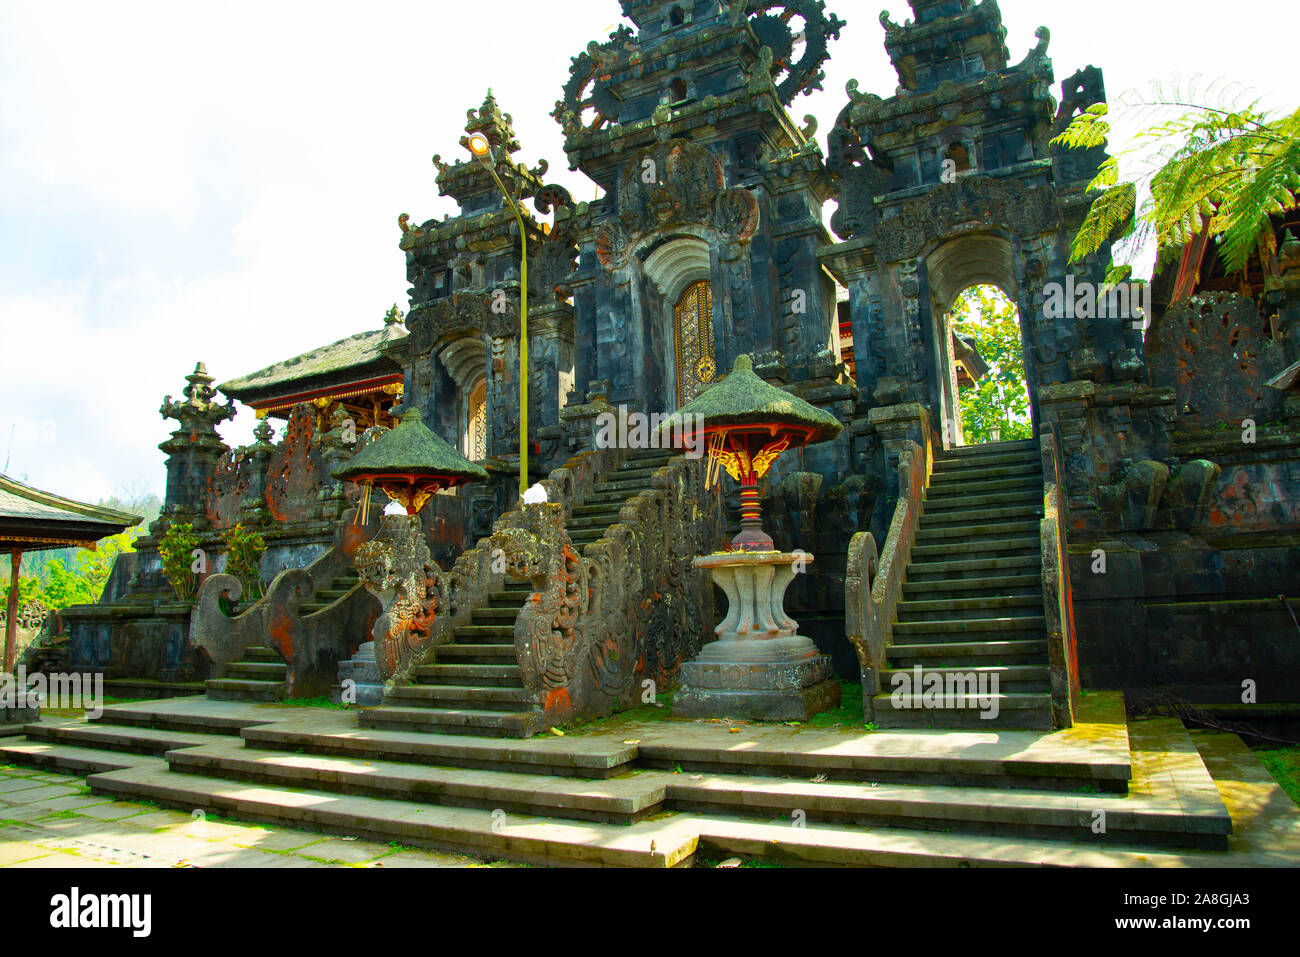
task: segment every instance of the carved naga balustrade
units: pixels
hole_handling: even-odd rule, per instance
[[[549,503],[524,505],[498,519],[491,534],[444,572],[430,559],[422,538],[411,534],[405,521],[388,522],[384,536],[358,553],[359,572],[377,593],[392,593],[386,613],[375,626],[376,657],[385,680],[405,681],[418,666],[435,659],[437,652],[507,578],[531,583],[534,590],[514,624],[515,650],[527,694],[539,711],[539,727],[609,714],[635,704],[647,679],[660,688],[673,684],[681,663],[692,658],[712,633],[713,588],[690,564],[694,556],[721,542],[724,530],[720,498],[706,489],[703,462],[676,459],[654,474],[651,489],[630,499],[604,537],[578,552],[565,529],[565,518],[601,477],[619,466],[618,450],[584,452],[544,481]]]

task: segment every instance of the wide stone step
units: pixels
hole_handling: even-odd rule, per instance
[[[684,828],[681,832],[661,820],[625,825],[492,815],[480,809],[436,806],[423,803],[340,794],[322,790],[282,789],[199,775],[177,774],[153,768],[136,768],[93,776],[89,782],[95,791],[126,800],[144,800],[182,809],[200,807],[241,819],[307,829],[383,842],[398,842],[490,857],[504,857],[527,862],[589,866],[668,867],[688,862],[697,847],[697,833]]]
[[[1038,451],[1000,451],[954,456],[942,453],[935,461],[935,472],[944,474],[964,472],[970,470],[1006,467],[1031,466],[1041,470],[1041,457]]]
[[[1039,445],[1038,439],[1012,440],[1000,442],[965,446],[943,452],[944,458],[962,458],[1013,452],[1027,452],[1032,451],[1038,455]]]
[[[639,464],[631,467],[625,466],[614,472],[609,480],[620,483],[634,481],[643,483],[649,488],[654,475],[661,469],[667,466],[667,460],[661,465],[645,465]]]
[[[931,729],[1006,729],[1051,731],[1053,726],[1050,694],[992,694],[982,701],[972,698],[954,701],[951,707],[927,707],[925,697],[920,694],[902,697],[882,694],[873,698],[877,725],[886,728]]]
[[[260,681],[284,681],[287,673],[287,667],[283,662],[261,661],[240,661],[229,664],[226,669],[226,677],[233,679],[246,679]]]
[[[900,602],[897,609],[898,622],[907,624],[951,621],[959,614],[962,620],[979,621],[996,618],[1014,618],[1024,615],[1043,616],[1043,598],[1041,588],[1037,593],[1023,596],[1006,596],[929,600],[908,600]]]
[[[959,486],[967,482],[978,482],[1004,480],[1015,478],[1041,477],[1042,471],[1041,464],[1036,462],[1026,462],[991,466],[980,465],[976,467],[943,469],[941,464],[932,475],[931,485],[942,489]]]
[[[613,517],[590,521],[572,521],[565,528],[572,537],[595,531],[602,533],[611,526],[618,523],[618,516],[616,513]]]
[[[904,595],[910,599],[919,601],[930,600],[961,599],[976,596],[972,593],[982,592],[993,595],[1013,595],[1041,593],[1042,585],[1040,575],[1021,575],[1017,576],[998,576],[948,579],[936,578],[932,580],[910,581],[903,586]],[[909,578],[914,568],[922,566],[914,566],[909,571]]]
[[[925,516],[939,516],[976,509],[987,508],[1016,507],[1020,506],[1042,508],[1043,496],[1042,489],[1035,485],[1025,490],[995,493],[983,495],[950,495],[939,498],[927,495],[923,505]]]
[[[522,606],[508,606],[504,608],[490,607],[478,608],[471,613],[471,619],[475,624],[492,625],[509,625],[512,629]]]
[[[286,685],[280,682],[233,679],[212,679],[205,682],[205,693],[207,697],[223,701],[274,702],[282,700],[286,693]]]
[[[497,737],[529,737],[539,728],[539,712],[513,712],[470,709],[452,709],[385,706],[363,711],[359,719],[360,727],[451,734],[466,734]]]
[[[525,603],[532,593],[531,588],[520,590],[495,591],[488,594],[489,606],[496,607],[514,607],[516,611]]]
[[[891,693],[896,689],[906,689],[901,680],[909,681],[912,687],[934,675],[944,682],[943,688],[962,687],[973,681],[972,687],[979,687],[979,682],[985,682],[984,687],[996,693],[1050,693],[1050,669],[1045,665],[1017,665],[962,668],[956,667],[921,667],[919,680],[916,669],[892,669],[881,672],[881,687],[884,693]]]
[[[1002,572],[1032,571],[1037,579],[1041,574],[1041,545],[1032,552],[1017,556],[1006,556],[930,562],[915,562],[909,565],[906,574],[909,584],[917,585],[968,579],[986,579]]]
[[[967,478],[960,481],[948,480],[933,481],[926,494],[926,502],[942,502],[972,497],[1012,493],[1019,495],[1034,495],[1041,499],[1044,493],[1044,483],[1041,475],[1036,474],[1025,476],[983,479],[978,481]]]
[[[901,643],[910,640],[927,643],[926,638],[936,642],[947,639],[961,640],[966,636],[988,637],[1026,633],[1041,635],[1046,630],[1046,619],[1042,614],[1018,616],[898,622],[893,625],[894,640]]]
[[[1043,512],[1042,503],[1025,504],[996,508],[972,508],[962,511],[957,510],[932,513],[927,510],[920,522],[922,529],[945,528],[950,525],[975,526],[988,525],[1001,522],[1012,522],[1041,519]]]
[[[41,722],[27,726],[25,733],[28,740],[93,749],[159,757],[172,750],[211,743],[220,735],[190,733],[161,729],[114,726],[81,721],[44,718]]]
[[[444,645],[439,647],[436,652],[437,662],[449,664],[517,664],[516,651],[512,642],[508,644],[484,644]]]
[[[225,742],[174,753],[168,758],[172,771],[294,788],[308,788],[437,805],[474,808],[524,815],[545,815],[553,818],[631,823],[662,810],[667,774],[651,772],[609,780],[549,776],[516,772],[439,767],[373,759],[362,764],[347,758],[259,749]]]
[[[1041,541],[1036,535],[1013,538],[982,537],[975,541],[949,540],[936,540],[931,544],[915,544],[912,550],[912,558],[919,564],[928,564],[924,559],[949,559],[953,557],[985,556],[990,557],[1026,557],[1032,555],[1041,557]]]
[[[122,751],[104,750],[94,747],[76,746],[19,737],[0,741],[0,764],[13,764],[58,773],[84,775],[147,766],[166,773],[166,763],[160,758]]]
[[[959,668],[986,665],[1010,666],[1015,665],[1041,665],[1047,662],[1048,646],[1046,639],[1025,639],[1027,640],[995,641],[946,642],[924,644],[896,644],[887,649],[886,656],[890,665],[897,670],[919,664],[925,667],[946,667]]]
[[[484,687],[522,687],[521,671],[517,664],[511,665],[487,665],[437,664],[417,667],[414,672],[416,680],[423,683]]]
[[[501,624],[499,625],[468,625],[455,629],[454,634],[457,644],[497,644],[508,643],[513,645],[514,639],[513,624]]]
[[[276,651],[261,645],[255,645],[245,649],[241,656],[241,660],[250,662],[267,661],[284,664],[283,659]]]
[[[1111,794],[1046,793],[1012,789],[897,784],[815,783],[785,778],[712,774],[672,777],[667,786],[668,802],[675,808],[706,813],[792,820],[800,811],[804,820],[870,828],[893,828],[991,835],[1090,844],[1120,844],[1224,850],[1231,825],[1228,815],[1207,809],[1187,814],[1180,805]],[[1093,834],[1097,812],[1104,812],[1107,825],[1105,836]]]
[[[511,739],[358,728],[353,721],[330,728],[278,724],[247,728],[241,733],[249,746],[265,749],[340,756],[363,761],[383,760],[448,767],[465,767],[483,770],[502,770],[533,774],[605,779],[632,771],[638,748],[619,740],[571,736],[561,742],[548,735],[535,739]]]
[[[459,709],[464,708],[484,708],[490,710],[522,710],[527,708],[528,695],[522,687],[440,685],[415,684],[396,686],[386,693],[385,702],[400,706],[408,706]]]
[[[585,501],[594,504],[615,501],[625,501],[651,488],[650,483],[642,481],[620,481],[604,483],[597,486],[592,495],[588,496]]]
[[[573,508],[571,524],[590,519],[594,521],[603,521],[608,520],[609,525],[616,522],[622,507],[622,502],[616,503],[584,504]]]
[[[982,523],[971,522],[950,526],[934,527],[922,525],[916,536],[917,546],[926,546],[944,542],[955,541],[968,542],[972,539],[1006,540],[1020,538],[1036,537],[1040,530],[1038,520],[1030,521],[1011,521],[1003,522],[993,521]]]

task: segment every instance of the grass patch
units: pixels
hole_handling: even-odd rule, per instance
[[[626,724],[645,722],[659,722],[672,720],[672,704],[674,691],[658,693],[654,704],[643,704],[607,717],[569,725],[562,725],[559,729],[566,736],[578,736],[601,732],[611,732]]]
[[[302,709],[317,709],[346,711],[350,710],[349,706],[333,702],[330,698],[324,697],[302,699],[290,699],[274,703],[272,707]]]
[[[841,681],[841,704],[837,709],[817,715],[806,723],[805,727],[820,728],[844,727],[861,728],[871,731],[877,730],[874,724],[865,726],[861,683],[855,682]]]
[[[1264,766],[1273,776],[1282,788],[1296,804],[1300,806],[1300,748],[1280,748],[1265,750],[1261,749],[1256,752]]]
[[[69,810],[63,810],[50,813],[41,817],[40,820],[66,820],[76,818],[80,816],[77,812]]]

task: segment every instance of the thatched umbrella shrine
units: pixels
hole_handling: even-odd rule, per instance
[[[801,721],[839,704],[840,686],[834,679],[830,661],[811,640],[798,634],[798,624],[784,612],[784,597],[790,583],[815,560],[811,554],[777,552],[772,538],[762,528],[759,484],[783,452],[836,438],[843,428],[835,417],[768,383],[755,374],[748,356],[738,357],[729,376],[671,416],[662,426],[663,434],[677,437],[686,447],[699,448],[701,433],[708,456],[710,484],[724,469],[740,484],[742,528],[727,550],[695,559],[695,567],[708,571],[729,600],[728,616],[716,630],[719,639],[705,646],[695,660],[682,666],[681,686],[674,703],[675,713],[690,717],[727,717]]]
[[[332,473],[333,478],[361,485],[365,497],[357,517],[364,523],[370,495],[375,486],[407,510],[408,517],[420,514],[434,494],[440,491],[490,479],[486,470],[467,459],[427,427],[419,410],[408,410],[401,417],[400,424],[368,445],[341,468]]]

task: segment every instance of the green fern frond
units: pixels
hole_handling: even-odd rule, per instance
[[[1071,149],[1089,149],[1106,145],[1112,127],[1103,119],[1108,113],[1108,106],[1103,102],[1089,107],[1083,112],[1074,118],[1066,129],[1051,141],[1052,145],[1061,146]]]
[[[1100,251],[1105,244],[1115,239],[1117,232],[1128,229],[1133,221],[1136,210],[1137,191],[1133,183],[1120,183],[1105,190],[1092,204],[1071,247],[1070,264],[1077,263]]]

